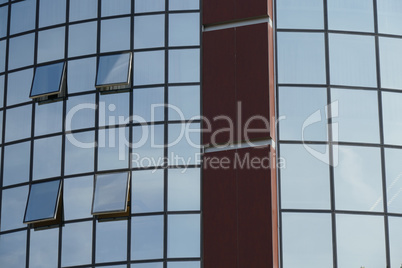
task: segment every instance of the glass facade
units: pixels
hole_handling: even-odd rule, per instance
[[[200,50],[201,30],[199,1],[163,0],[37,0],[15,1],[0,0],[0,146],[1,166],[0,203],[0,267],[5,268],[105,267],[124,268],[201,268],[201,209],[200,132],[194,132],[200,125]],[[109,215],[95,216],[91,214],[96,176],[102,177],[106,174],[124,174],[126,181],[129,173],[128,198],[118,205],[128,208],[128,214],[120,217]],[[53,102],[40,102],[30,99],[30,92],[35,72],[42,75],[36,78],[32,96],[59,91],[60,72],[55,75],[45,71],[52,65],[65,67],[67,85],[66,96]],[[60,185],[61,223],[39,227],[34,224],[24,224],[24,213],[28,214],[26,222],[54,217],[55,193],[39,186]],[[113,198],[109,198],[116,190],[113,184],[103,183],[97,207],[113,205]],[[96,88],[96,84],[103,85],[124,83],[124,88],[114,88],[106,93]],[[108,60],[114,55],[130,55],[131,60]],[[26,208],[29,193],[32,205]],[[43,210],[31,209],[39,205]]]

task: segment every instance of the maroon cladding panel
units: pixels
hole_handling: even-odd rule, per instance
[[[236,19],[240,20],[241,19],[266,16],[268,15],[268,0],[236,0]]]
[[[243,141],[248,140],[269,138],[270,134],[270,127],[269,123],[270,111],[269,105],[270,101],[269,90],[269,72],[268,27],[268,23],[263,23],[254,25],[241,27],[236,28],[236,74],[236,83],[237,101],[242,103],[240,127],[243,134],[239,139]],[[258,129],[258,132],[250,132],[245,138],[244,130],[247,120],[251,120],[248,128]]]
[[[236,172],[233,168],[225,169],[215,169],[211,161],[220,160],[226,158],[233,162],[235,151],[223,151],[225,152],[210,153],[204,154],[203,187],[203,224],[204,258],[204,268],[220,268],[227,267],[233,268],[237,267],[237,187]]]
[[[235,122],[236,110],[236,103],[235,80],[236,73],[235,68],[235,29],[222,30],[203,33],[203,114],[212,124],[212,133],[218,133],[215,131],[229,128],[229,124],[227,120],[217,120],[213,122],[214,117],[222,115],[226,116]],[[231,139],[229,132],[222,132],[214,136],[206,130],[203,134],[203,143],[207,144],[211,143],[211,138],[216,142],[223,145]],[[204,129],[207,127],[204,123]]]

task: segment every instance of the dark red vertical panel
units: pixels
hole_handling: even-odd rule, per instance
[[[268,0],[236,0],[236,19],[242,19],[256,17],[260,17],[267,16],[268,14]]]
[[[273,268],[279,268],[279,233],[278,222],[278,204],[277,181],[277,162],[276,149],[270,146],[271,171],[270,169],[271,174],[271,178],[273,178],[271,181],[271,197],[272,203],[271,201],[272,213],[271,211],[272,219],[272,242],[273,248],[272,252],[273,260]]]
[[[203,0],[203,25],[207,25],[225,22],[235,20],[236,16],[236,0]]]
[[[269,94],[270,102],[269,100],[270,106],[270,120],[271,128],[270,135],[271,137],[275,142],[276,138],[276,131],[275,106],[276,108],[275,101],[275,81],[274,77],[275,73],[274,72],[274,47],[273,30],[271,25],[269,25],[268,28],[268,34],[269,64]]]

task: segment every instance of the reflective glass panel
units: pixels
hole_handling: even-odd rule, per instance
[[[329,160],[328,155],[324,154],[328,151],[328,146],[324,145],[305,145],[306,149],[303,145],[296,145],[280,144],[281,158],[287,165],[280,169],[281,187],[281,200],[282,208],[289,209],[330,209],[330,189],[329,170],[328,166]]]
[[[85,23],[73,25],[69,26],[69,39],[68,56],[71,57],[89,54],[96,53],[97,37],[97,22],[88,22],[90,23]]]
[[[56,136],[52,137],[43,139],[35,140],[34,145],[33,173],[33,180],[61,176],[61,166],[62,136]]]
[[[31,122],[32,104],[23,106],[7,110],[6,117],[6,129],[5,138],[6,142],[8,141],[12,141],[30,137],[31,135]]]
[[[183,46],[200,45],[200,18],[199,13],[185,13],[181,14],[169,14],[169,46]]]
[[[18,36],[20,37],[11,38],[9,42],[10,42],[9,55],[8,54],[9,59],[8,68],[9,70],[30,65],[33,65],[34,53],[35,34],[27,34],[29,35]],[[1,70],[1,43],[0,45],[0,72]],[[5,49],[5,42],[4,44],[4,51]]]
[[[126,14],[130,14],[131,10],[131,1],[129,0],[101,0],[102,16],[102,17],[109,16]]]
[[[380,60],[381,82],[381,87],[383,88],[402,89],[402,77],[400,74],[402,71],[402,51],[399,49],[402,45],[402,39],[397,38],[393,38],[379,37],[380,56]]]
[[[182,120],[180,121],[191,119],[199,119],[201,110],[200,109],[200,86],[183,86],[181,87],[169,87],[169,94],[168,98],[169,102],[169,120]]]
[[[92,132],[88,132],[69,134],[66,135],[65,162],[65,174],[72,174],[88,172],[92,172],[94,169],[94,149],[95,145],[94,140],[94,132],[90,131]]]
[[[400,105],[402,101],[402,94],[399,93],[383,92],[382,95],[383,120],[384,144],[402,145],[402,138],[401,140],[402,132],[402,106]]]
[[[8,268],[25,267],[26,263],[26,239],[27,235],[25,230],[21,232],[12,233],[8,234],[4,234],[0,236],[0,262],[4,268]]]
[[[195,9],[199,9],[199,0],[169,0],[169,10],[180,10]]]
[[[0,72],[4,72],[5,71],[5,67],[6,51],[6,40],[2,41],[0,41]],[[9,63],[9,67],[11,70],[11,63]],[[11,40],[10,41],[11,43]]]
[[[191,262],[168,262],[167,268],[200,268],[201,266],[200,262],[198,261],[193,261]]]
[[[391,34],[402,35],[402,30],[400,26],[402,23],[402,16],[400,15],[402,11],[402,2],[398,0],[388,0],[386,1],[377,1],[378,25],[378,29],[380,33]]]
[[[124,92],[117,94],[110,94],[100,95],[99,106],[99,126],[113,125],[120,124],[125,124],[129,117],[129,108],[130,98],[129,93]]]
[[[293,33],[277,32],[278,53],[278,83],[291,83],[322,84],[326,83],[326,76],[324,35],[320,33]]]
[[[60,28],[49,29],[51,30],[40,31],[38,35],[38,62],[45,62],[64,58],[65,36],[65,27],[58,27]]]
[[[156,259],[163,258],[163,249],[164,225],[163,216],[157,216],[135,217],[132,218],[132,229],[131,240],[132,244],[131,249],[131,256],[132,260],[152,259]]]
[[[377,87],[376,70],[375,47],[374,37],[369,36],[365,36],[337,34],[329,34],[330,78],[331,84],[339,85],[364,86]]]
[[[10,34],[15,34],[26,31],[32,30],[35,28],[36,8],[36,0],[27,0],[11,4],[11,15]],[[6,6],[4,9],[7,10]]]
[[[95,254],[97,263],[104,262],[123,261],[127,261],[127,221],[125,220],[123,221],[97,222],[96,227],[96,252]]]
[[[168,169],[168,211],[176,211],[185,210],[189,211],[194,210],[200,210],[200,195],[201,191],[200,186],[200,176],[201,176],[199,168],[192,168],[188,169]]]
[[[144,121],[148,122],[159,121],[164,121],[164,88],[160,87],[161,88],[154,88],[134,89],[133,94],[133,107],[134,111],[133,113],[136,119],[138,116],[138,121]]]
[[[115,128],[103,129],[99,130],[98,151],[98,170],[107,170],[112,169],[127,168],[129,160],[128,159],[129,137],[129,128],[127,127],[125,128]]]
[[[282,220],[283,262],[283,268],[297,267],[301,264],[306,267],[316,268],[329,267],[333,267],[332,246],[332,241],[331,214],[292,213],[282,213]]]
[[[328,0],[328,28],[331,30],[360,31],[361,32],[374,32],[374,27],[373,1],[369,0],[356,0],[352,1],[346,0]]]
[[[169,50],[169,83],[200,82],[200,49],[181,49],[179,50]]]
[[[165,1],[163,0],[136,0],[135,3],[135,13],[153,12],[160,11],[164,11],[165,9]]]
[[[334,170],[336,209],[341,210],[377,211],[383,211],[383,202],[381,166],[380,148],[378,148],[347,146],[339,146],[339,163]]]
[[[81,222],[77,223],[67,224],[63,226],[62,235],[63,239],[62,240],[61,263],[63,267],[65,266],[69,266],[87,264],[91,264],[92,254],[92,221],[85,222]]]
[[[366,215],[362,216],[354,215],[337,215],[336,220],[338,267],[386,267],[384,228],[384,218],[377,216],[370,216]]]
[[[62,85],[62,79],[64,75],[65,66],[64,68],[64,62],[54,64],[42,66],[36,68],[35,75],[33,81],[30,97],[38,97],[46,95],[52,95],[60,93]]]
[[[29,180],[30,164],[30,142],[23,142],[25,143],[20,143],[4,147],[4,157],[3,186],[6,186],[26,182]]]
[[[162,166],[164,162],[164,125],[152,125],[150,126],[144,125],[142,126],[137,126],[133,127],[132,162],[132,167],[145,167]]]
[[[323,13],[323,0],[309,0],[305,1],[293,0],[282,0],[276,2],[277,7],[277,27],[280,28],[312,29],[323,29],[324,24],[323,21],[324,16]]]
[[[168,128],[168,145],[169,165],[177,166],[178,165],[199,164],[201,159],[200,152],[201,136],[200,123],[191,123],[189,124],[170,124]]]
[[[51,103],[48,103],[41,105],[36,104],[35,109],[35,136],[43,135],[52,133],[61,132],[62,128],[62,122],[63,102],[55,102]]]
[[[402,213],[402,167],[401,163],[402,159],[402,150],[398,149],[393,149],[385,148],[385,162],[386,176],[387,194],[387,198],[388,212],[395,213]]]
[[[76,60],[68,62],[68,81],[67,79],[68,91],[70,93],[74,93],[93,90],[95,89],[96,65],[96,58],[86,58],[84,59]]]
[[[134,53],[134,62],[133,79],[134,85],[160,84],[165,83],[165,54],[163,50],[159,51],[154,51],[140,52]]]
[[[399,268],[402,263],[402,255],[399,253],[402,252],[402,240],[398,238],[402,237],[402,228],[401,230],[402,222],[402,218],[398,217],[388,217],[389,225],[390,248],[390,250],[391,267],[395,267]]]
[[[23,221],[25,208],[28,195],[28,186],[13,188],[2,191],[2,198],[1,221],[1,231],[11,230],[24,227]]]
[[[4,105],[4,79],[5,81],[4,77],[6,76],[2,75],[0,77],[0,107],[1,109]]]
[[[156,263],[145,263],[131,264],[131,268],[163,268],[163,264],[162,262],[158,262]]]
[[[66,179],[64,181],[63,188],[64,192],[63,196],[64,200],[63,207],[64,205],[64,216],[65,220],[71,220],[84,218],[88,218],[92,217],[91,212],[92,201],[93,187],[93,176],[88,176],[86,177],[81,177]]]
[[[0,8],[0,38],[5,37],[7,34],[7,30],[8,12],[8,6],[5,6]]]
[[[31,229],[30,236],[30,251],[29,268],[52,268],[57,267],[58,261],[58,248],[59,228],[43,230],[37,230]]]
[[[33,69],[24,70],[8,74],[7,98],[7,106],[13,105],[29,101],[31,100],[28,98],[30,89],[32,84],[33,73]]]
[[[97,5],[98,1],[96,0],[70,0],[70,21],[75,21],[89,19],[96,18],[97,16]]]
[[[125,172],[120,173],[102,174],[97,175],[95,179],[95,184],[94,197],[92,211],[93,214],[97,214],[115,212],[119,212],[126,211],[127,207],[128,190],[129,180],[129,173]]]
[[[379,137],[378,104],[377,91],[341,89],[331,89],[331,100],[332,104],[331,107],[332,111],[333,123],[338,123],[337,129],[333,129],[333,140],[355,142],[380,143]]]
[[[131,209],[133,213],[137,213],[158,212],[163,211],[164,207],[164,174],[163,170],[141,170],[132,172],[132,186]]]
[[[279,87],[279,119],[280,140],[298,140],[321,141],[327,141],[327,123],[325,110],[327,105],[327,97],[326,88],[310,88],[288,87]],[[314,120],[315,116],[321,116],[321,120],[317,122]]]
[[[128,50],[130,47],[130,18],[121,18],[117,19],[102,20],[101,24],[101,52],[117,51],[122,50]]]
[[[59,201],[60,195],[60,180],[56,180],[58,181],[53,181],[41,183],[33,184],[31,185],[29,197],[27,202],[27,206],[25,215],[24,219],[24,223],[36,222],[38,221],[55,219],[57,211],[57,206]]]
[[[97,87],[109,85],[127,85],[130,83],[129,78],[130,78],[131,62],[131,53],[123,53],[121,54],[117,54],[113,55],[103,56],[99,58],[98,69],[96,83]]]
[[[88,94],[74,97],[69,97],[67,104],[66,131],[67,130],[86,128],[95,127],[95,108],[96,110],[95,101],[95,94]]]
[[[7,0],[0,0],[0,4],[7,3],[9,1]]]
[[[168,240],[167,247],[168,245],[167,254],[168,258],[198,257],[200,257],[200,214],[193,214],[189,215],[168,215]]]
[[[163,47],[165,44],[165,15],[153,15],[151,16],[138,16],[134,17],[134,48],[136,49],[158,47]]]
[[[66,19],[66,0],[40,0],[39,15],[39,27],[43,27],[57,24],[61,23],[64,23]]]

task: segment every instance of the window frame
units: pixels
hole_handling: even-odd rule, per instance
[[[117,53],[102,55],[98,56],[97,63],[95,82],[95,88],[100,90],[101,91],[115,91],[125,89],[129,89],[131,85],[131,78],[133,59],[133,53],[131,52],[119,52],[121,53]],[[106,84],[98,84],[99,72],[100,74],[99,70],[101,63],[101,58],[103,57],[120,56],[125,54],[129,54],[128,64],[127,77],[126,81],[122,82],[117,82]]]

